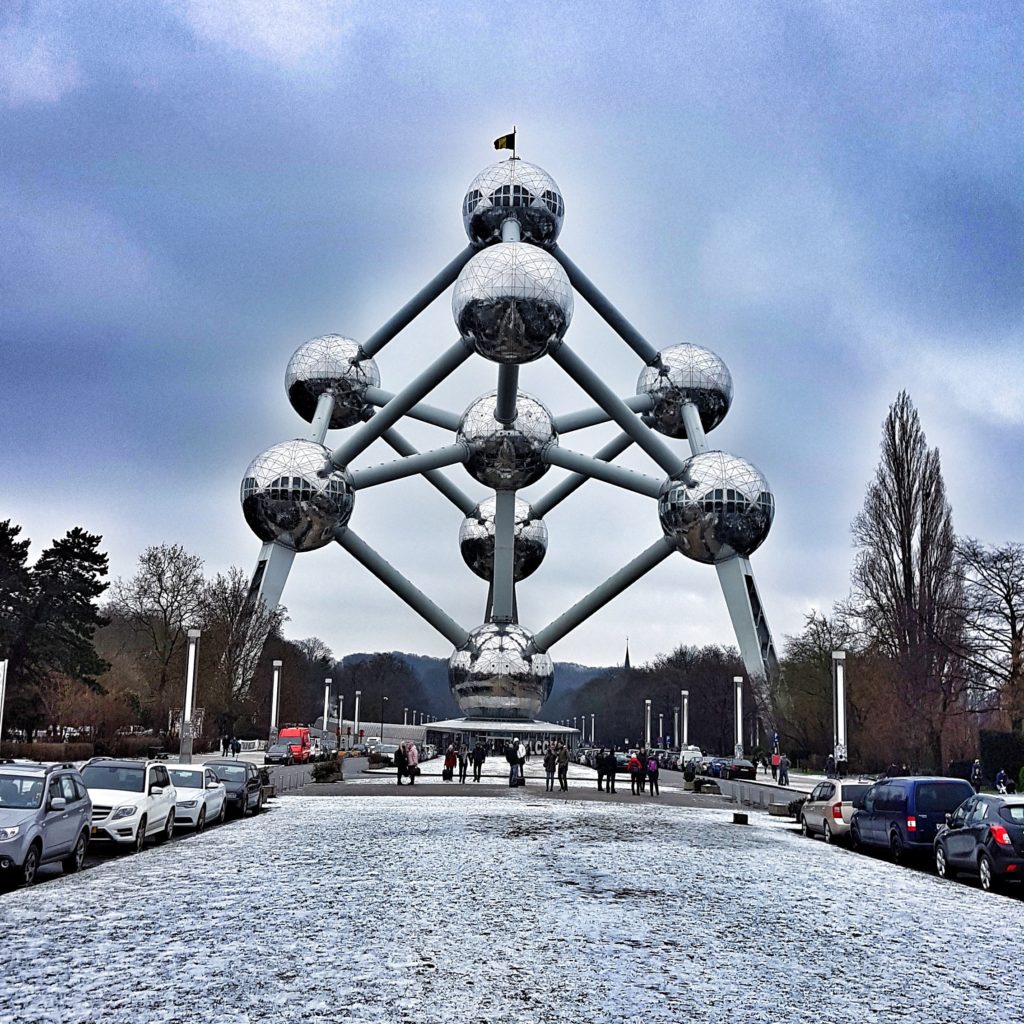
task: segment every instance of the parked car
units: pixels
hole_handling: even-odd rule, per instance
[[[881,780],[870,787],[866,793],[855,801],[855,810],[851,821],[850,840],[852,847],[869,846],[888,848],[894,863],[902,862],[908,853],[931,852],[938,827],[945,823],[945,816],[953,811],[966,799],[975,794],[971,783],[961,779],[927,776],[908,776]]]
[[[65,872],[72,873],[81,869],[89,841],[92,803],[80,774],[71,764],[49,765],[5,759],[0,762],[0,873],[5,881],[18,881],[29,886],[35,882],[40,864],[60,861]]]
[[[205,766],[212,769],[217,779],[225,785],[227,812],[242,818],[250,809],[255,815],[262,811],[262,783],[258,767],[248,762],[223,759],[208,760]]]
[[[628,765],[629,757],[624,751],[616,751],[614,755],[616,760],[616,774],[628,774]]]
[[[192,827],[198,832],[203,830],[207,823],[220,823],[224,822],[226,803],[226,788],[211,768],[202,765],[168,766],[168,773],[177,793],[175,809],[175,824]]]
[[[293,765],[294,759],[292,748],[289,743],[279,743],[272,744],[264,753],[264,765],[274,764]]]
[[[802,833],[806,836],[821,834],[826,843],[848,839],[854,808],[854,801],[866,794],[872,784],[843,780],[827,780],[816,786],[802,806],[799,819]]]
[[[280,729],[278,735],[277,743],[290,745],[293,760],[297,763],[306,763],[310,760],[311,744],[310,733],[308,727],[300,726],[293,726]]]
[[[721,778],[729,780],[739,779],[756,780],[756,767],[751,761],[740,758],[730,758],[723,760],[718,773]]]
[[[1006,880],[1024,880],[1024,795],[985,795],[971,796],[947,816],[947,825],[940,828],[934,842],[935,869],[941,878],[954,878],[960,872],[977,873],[984,891],[996,890]]]
[[[162,843],[174,835],[176,792],[171,783],[166,763],[150,760],[101,758],[90,759],[80,773],[92,801],[91,840],[131,847],[136,853],[143,849],[146,839],[152,836]]]
[[[394,756],[398,749],[398,745],[394,744],[380,744],[376,750],[376,755],[379,759],[379,764],[390,766],[394,766]]]

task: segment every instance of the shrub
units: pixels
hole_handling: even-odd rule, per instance
[[[94,745],[90,743],[38,743],[6,742],[0,748],[0,756],[40,761],[50,761],[57,762],[86,760],[94,756]]]
[[[341,776],[339,766],[336,761],[322,761],[314,764],[311,770],[311,777],[313,782],[330,782],[338,780]]]

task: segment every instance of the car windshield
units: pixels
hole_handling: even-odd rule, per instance
[[[0,778],[0,808],[17,809],[31,809],[38,808],[41,804],[44,791],[44,783],[41,778],[26,776],[12,776],[6,775]]]
[[[291,748],[289,744],[285,744],[275,744],[270,748],[269,753],[289,753]]]
[[[966,783],[944,783],[937,782],[919,784],[917,791],[917,813],[944,813],[951,812],[973,793],[973,787]]]
[[[1007,805],[1001,808],[1000,813],[1003,818],[1016,824],[1024,824],[1024,804],[1016,804],[1012,805]]]
[[[279,744],[289,746],[302,746],[302,741],[301,737],[289,736],[291,737],[279,737]]]
[[[169,769],[169,774],[173,785],[177,787],[200,789],[204,788],[204,774],[201,770]]]
[[[145,770],[141,767],[98,764],[84,766],[81,774],[87,789],[113,790],[142,793],[144,789]]]
[[[246,777],[246,771],[243,766],[225,765],[214,765],[212,768],[220,781],[244,781]]]

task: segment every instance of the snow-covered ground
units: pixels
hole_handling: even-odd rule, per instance
[[[457,802],[443,797],[281,798],[270,813],[0,899],[0,1022],[140,1024],[383,1022],[563,1022],[567,1024],[686,1022],[977,1022],[1013,1017],[1024,995],[1016,951],[1024,928],[1024,903],[797,837],[763,815],[746,827],[731,824],[731,812],[674,808],[654,803],[548,801],[529,789]]]

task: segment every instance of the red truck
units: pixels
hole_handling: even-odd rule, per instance
[[[290,747],[293,758],[296,763],[307,763],[310,757],[311,745],[309,729],[305,727],[288,727],[280,730],[278,736],[278,743],[287,743]]]

